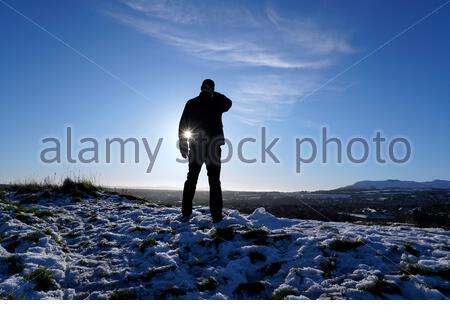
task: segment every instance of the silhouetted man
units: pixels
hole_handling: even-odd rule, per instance
[[[224,138],[222,120],[222,114],[230,109],[232,101],[225,96],[219,93],[214,91],[215,85],[211,79],[205,79],[202,84],[199,96],[192,99],[187,102],[182,115],[179,126],[179,144],[181,155],[185,158],[189,157],[189,169],[184,187],[182,205],[182,220],[188,221],[192,213],[192,203],[195,193],[198,177],[203,163],[205,163],[207,171],[210,190],[210,210],[214,222],[220,222],[222,219],[222,194],[220,178],[221,164],[221,147],[224,143]]]

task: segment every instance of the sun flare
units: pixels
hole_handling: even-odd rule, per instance
[[[192,136],[192,132],[190,130],[186,130],[184,133],[184,137],[187,139],[190,139]]]

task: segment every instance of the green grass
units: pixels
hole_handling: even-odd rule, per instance
[[[15,213],[30,213],[35,214],[38,210],[35,208],[29,207],[25,207],[21,205],[15,205],[14,209]]]
[[[386,281],[383,277],[377,277],[377,278],[374,282],[369,284],[364,288],[363,289],[375,295],[380,296],[384,298],[386,293],[387,294],[392,294],[401,295],[402,293],[400,287],[397,286],[394,282],[390,282]]]
[[[94,215],[90,217],[87,221],[87,222],[92,223],[97,222],[99,219],[97,215]]]
[[[7,294],[7,295],[0,293],[0,300],[19,300],[19,298],[18,298],[12,294]]]
[[[144,227],[138,226],[140,225],[135,225],[135,227],[133,227],[132,232],[149,232],[149,229]],[[156,232],[159,234],[161,233]]]
[[[264,282],[260,281],[252,281],[250,282],[242,283],[238,285],[234,292],[238,295],[241,296],[248,296],[250,297],[258,295],[262,293],[266,288],[266,286]]]
[[[40,219],[47,217],[51,217],[54,216],[54,212],[51,211],[46,209],[42,210],[32,207],[25,207],[19,204],[20,205],[13,205],[15,209],[13,209],[16,214],[16,219],[21,220],[20,214],[21,215],[23,215],[22,219],[28,220],[32,218],[31,217],[23,214],[31,214]]]
[[[131,210],[135,208],[134,206],[126,205],[120,205],[116,208],[120,211]]]
[[[65,235],[67,237],[71,239],[75,238],[81,235],[79,234],[81,233],[78,233],[74,231],[71,231]]]
[[[300,292],[295,288],[291,286],[283,286],[285,287],[275,289],[272,294],[272,299],[275,300],[284,300],[287,296],[292,295],[296,296],[300,295]]]
[[[35,204],[44,199],[50,199],[61,194],[70,196],[73,202],[78,203],[83,201],[88,196],[95,196],[100,192],[110,194],[118,195],[124,198],[141,204],[145,204],[150,207],[155,207],[156,205],[150,203],[145,199],[129,194],[108,190],[95,184],[92,180],[81,177],[66,177],[59,183],[51,182],[51,179],[47,178],[42,181],[27,181],[14,183],[7,185],[2,189],[0,191],[0,203],[10,204],[6,197],[7,192],[15,192],[19,197],[19,203],[23,205],[31,204]],[[121,210],[131,209],[134,206],[123,206]],[[47,216],[46,213],[42,213],[43,217]]]
[[[34,232],[26,234],[23,238],[23,240],[26,240],[31,241],[35,243],[38,243],[40,239],[43,235],[41,232]]]
[[[210,276],[209,278],[205,278],[200,280],[197,285],[198,290],[201,292],[208,291],[212,291],[216,289],[219,284],[219,283],[214,277]]]
[[[231,241],[234,237],[234,231],[232,227],[226,227],[224,228],[217,228],[212,236],[213,240],[217,243],[219,243],[225,241]]]
[[[10,187],[12,191],[14,191],[18,194],[27,194],[39,192],[43,190],[52,189],[54,186],[48,183],[44,182],[40,183],[41,182],[26,182],[28,183],[23,183],[13,184],[8,187]]]
[[[329,258],[326,258],[325,262],[321,263],[321,268],[323,272],[323,277],[328,279],[336,268],[336,262],[335,258],[331,257],[327,257]]]
[[[442,278],[446,280],[450,280],[450,267],[448,267],[437,270],[426,268],[416,263],[414,264],[408,264],[401,269],[401,271],[405,276],[412,275],[434,276],[437,276]]]
[[[49,179],[45,179],[41,182],[32,181],[30,182],[16,183],[8,185],[6,188],[19,194],[31,194],[39,192],[43,192],[43,195],[49,196],[49,192],[61,192],[67,194],[94,194],[97,192],[102,191],[102,188],[94,184],[91,180],[83,178],[71,178],[67,177],[59,184],[51,183]],[[32,198],[29,199],[25,198],[24,201],[29,202],[33,200]]]
[[[329,244],[329,248],[332,250],[340,252],[344,252],[357,249],[359,247],[364,245],[365,243],[361,240],[356,240],[356,241],[348,239],[335,239]]]
[[[54,216],[54,213],[52,211],[48,210],[39,210],[34,213],[36,217],[41,218],[41,219],[45,217],[50,217]]]
[[[25,279],[29,281],[33,281],[35,284],[35,290],[40,291],[48,291],[56,288],[56,283],[54,279],[54,275],[52,271],[44,267],[39,267],[25,276]]]
[[[404,244],[405,251],[417,257],[420,255],[420,251],[415,248],[408,242]]]
[[[264,229],[260,228],[261,229],[253,229],[246,231],[242,234],[242,237],[245,239],[267,239],[268,235],[268,231]]]
[[[72,197],[72,201],[75,203],[79,203],[83,201],[83,198],[79,195],[73,195]]]
[[[60,191],[67,193],[80,192],[88,194],[94,194],[99,191],[101,191],[101,188],[95,185],[92,181],[85,179],[78,178],[77,180],[74,180],[70,178],[66,178],[60,187]]]
[[[127,289],[118,289],[120,290],[116,290],[110,295],[109,299],[112,300],[133,300],[137,299],[137,295],[136,295],[135,291]]]
[[[63,247],[63,249],[67,249],[65,244],[63,240],[56,235],[50,228],[46,228],[44,231],[44,232],[46,235],[51,237],[55,242],[58,246]]]
[[[0,203],[8,203],[7,199],[6,198],[6,192],[4,190],[0,190]]]
[[[147,248],[155,246],[159,243],[158,242],[155,238],[151,237],[147,237],[149,238],[146,238],[140,243],[139,248],[143,253]]]
[[[254,245],[267,245],[269,240],[269,232],[264,228],[254,228],[256,229],[251,229],[243,232],[242,234],[242,238],[246,240],[252,241]]]
[[[146,282],[151,280],[156,276],[163,274],[167,272],[171,272],[176,270],[176,266],[172,265],[164,265],[166,266],[155,267],[149,268],[151,269],[142,275],[142,280]]]

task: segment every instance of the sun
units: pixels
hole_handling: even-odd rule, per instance
[[[186,130],[185,132],[184,130],[184,136],[186,139],[190,139],[192,136],[192,132],[190,130]]]

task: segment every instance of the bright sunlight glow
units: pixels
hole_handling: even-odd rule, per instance
[[[184,137],[188,139],[190,139],[192,136],[192,132],[190,130],[186,130],[184,133]]]

